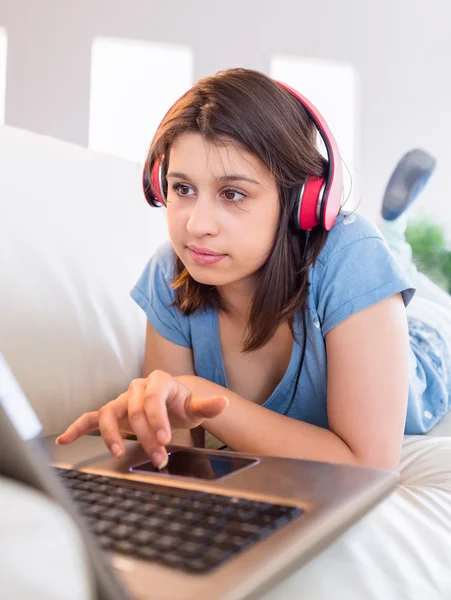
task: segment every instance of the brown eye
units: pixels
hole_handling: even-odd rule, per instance
[[[241,202],[245,199],[245,194],[233,189],[226,189],[228,190],[224,190],[223,194],[225,198],[228,202],[235,203]],[[241,197],[239,197],[235,196],[237,195]]]
[[[177,183],[173,185],[173,190],[180,196],[190,196],[193,195],[188,192],[193,189],[189,186],[182,184]]]

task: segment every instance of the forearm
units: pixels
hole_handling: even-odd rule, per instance
[[[281,415],[249,401],[225,388],[200,377],[192,376],[179,376],[175,378],[196,394],[204,396],[220,395],[229,397],[229,405],[223,413],[213,419],[205,419],[202,425],[205,429],[236,451],[256,454],[357,465],[360,464],[357,458],[343,440],[332,431]]]

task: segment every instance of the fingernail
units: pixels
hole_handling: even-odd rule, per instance
[[[56,438],[55,441],[55,445],[60,445],[60,440],[61,436],[60,436]]]
[[[166,431],[162,429],[159,429],[156,434],[156,437],[159,443],[163,445],[167,442],[168,438]]]
[[[160,469],[160,470],[166,467],[166,466],[168,462],[167,456],[165,459],[159,452],[154,452],[152,455],[152,461],[156,468]]]
[[[124,451],[118,443],[113,443],[111,447],[111,451],[116,458],[117,458],[121,457],[124,453]]]

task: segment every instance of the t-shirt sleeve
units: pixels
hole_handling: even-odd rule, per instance
[[[189,324],[189,319],[180,313],[177,307],[171,305],[175,297],[171,284],[173,273],[174,261],[172,248],[168,243],[157,250],[145,267],[137,282],[130,292],[131,297],[144,311],[148,319],[161,336],[176,344],[187,347],[191,347]]]
[[[314,291],[318,316],[324,336],[333,328],[351,315],[368,307],[390,296],[401,293],[406,307],[415,293],[415,289],[396,260],[391,253],[384,239],[378,236],[369,236],[353,240],[330,254],[324,262],[318,262],[315,266]]]

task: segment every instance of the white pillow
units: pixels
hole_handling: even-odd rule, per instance
[[[145,316],[129,296],[129,292],[155,248],[167,238],[166,221],[162,209],[151,209],[145,202],[141,186],[141,165],[120,158],[96,153],[68,143],[2,125],[0,132],[0,348],[42,422],[46,434],[60,432],[81,413],[95,409],[124,391],[133,378],[140,376],[144,344]]]

